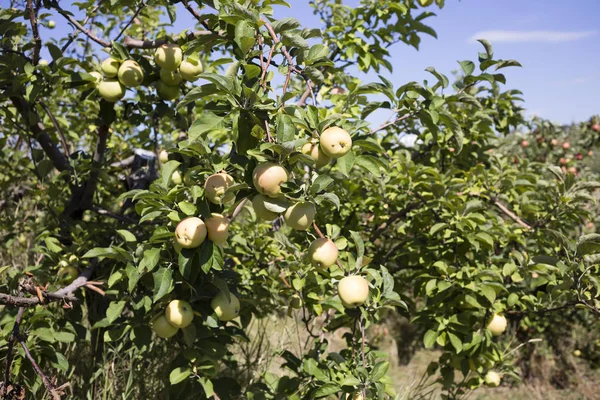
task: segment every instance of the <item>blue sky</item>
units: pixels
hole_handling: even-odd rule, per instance
[[[424,69],[433,66],[450,77],[452,71],[458,68],[457,60],[476,60],[477,54],[482,49],[479,43],[474,42],[474,38],[486,38],[492,43],[496,58],[518,60],[524,67],[503,69],[507,79],[507,88],[516,88],[524,92],[525,106],[529,115],[535,114],[553,121],[565,123],[584,120],[600,112],[600,0],[595,0],[446,0],[446,6],[442,9],[431,7],[438,15],[425,21],[438,32],[438,39],[424,35],[419,51],[400,43],[391,48],[394,72],[385,74],[396,87],[413,80],[433,79]],[[308,0],[289,0],[294,8],[277,7],[275,18],[295,17],[306,27],[321,27],[319,18],[313,15]],[[64,37],[71,29],[62,17],[56,15],[57,27],[54,31],[43,30],[43,36]],[[178,14],[177,31],[193,27],[195,22],[187,12],[180,8]],[[366,82],[378,80],[375,74],[360,77]],[[359,0],[345,0],[344,4],[350,5],[357,4]]]

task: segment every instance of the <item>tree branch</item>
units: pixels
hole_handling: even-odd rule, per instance
[[[60,395],[52,383],[48,378],[43,372],[33,357],[30,353],[28,348],[24,340],[18,332],[16,335],[22,347],[27,358],[28,358],[37,374],[40,376],[45,386],[52,396],[53,400],[62,400]]]
[[[123,43],[125,47],[132,48],[146,49],[155,48],[159,47],[164,44],[169,43],[166,39],[147,40],[143,40],[135,39],[130,37],[126,37]],[[193,32],[188,32],[186,35],[186,40],[190,41],[198,37],[205,36],[219,36],[214,33],[210,31],[197,31]]]
[[[110,133],[109,125],[103,123],[98,129],[98,140],[92,163],[90,176],[86,182],[84,191],[81,200],[81,208],[85,210],[92,208],[93,198],[96,190],[97,184],[106,150],[106,146]]]
[[[70,153],[70,150],[63,132],[58,123],[58,122],[47,105],[42,101],[40,99],[39,103],[40,105],[44,110],[52,122],[58,134],[65,153],[65,157],[68,158]]]
[[[533,228],[518,217],[515,213],[510,210],[505,206],[498,201],[495,197],[491,196],[490,199],[504,214],[508,216],[516,222],[523,227],[528,230],[532,230]]]
[[[24,314],[25,308],[21,306],[18,310],[14,325],[13,330],[9,338],[7,348],[7,353],[5,367],[5,374],[4,381],[6,386],[10,380],[10,375],[12,360],[12,352],[15,341],[19,331],[21,322]]]
[[[125,25],[118,34],[113,41],[118,41],[120,37],[124,34],[125,31],[131,24],[139,14],[141,11],[146,5],[143,1],[142,3],[137,9],[134,13],[132,17]]]
[[[111,47],[111,42],[101,39],[94,35],[91,31],[87,29],[82,25],[72,16],[58,5],[58,2],[55,1],[50,4],[54,9],[66,19],[74,26],[92,40],[100,45],[104,47]]]
[[[38,25],[37,20],[37,10],[34,8],[32,0],[27,0],[26,8],[29,13],[29,17],[31,25],[33,36],[33,40],[35,44],[34,46],[32,60],[34,65],[37,65],[41,49],[42,42],[39,33]]]

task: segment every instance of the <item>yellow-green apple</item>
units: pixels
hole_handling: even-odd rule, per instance
[[[338,294],[344,306],[348,308],[354,308],[363,304],[367,299],[369,292],[368,282],[361,276],[355,275],[343,278],[338,285]]]
[[[174,171],[171,177],[172,182],[176,185],[180,185],[182,183],[182,179],[181,174],[177,169],[176,171]]]
[[[484,378],[485,383],[490,387],[497,387],[499,386],[501,382],[501,378],[500,374],[495,371],[491,370],[493,371],[488,371]]]
[[[347,131],[338,127],[330,127],[321,133],[320,138],[320,146],[325,155],[332,158],[338,158],[343,156],[351,150],[352,144],[352,139]]]
[[[258,192],[269,197],[277,197],[281,192],[281,184],[287,182],[288,178],[288,172],[281,165],[270,162],[265,162],[258,165],[253,172],[253,183]]]
[[[207,237],[207,229],[205,224],[199,217],[189,217],[179,222],[176,228],[175,233],[176,241],[181,247],[186,249],[195,248],[201,245]]]
[[[168,85],[161,80],[160,80],[155,83],[157,93],[160,98],[164,100],[173,100],[179,97],[180,94],[180,90],[179,86],[172,85]]]
[[[192,82],[197,80],[199,76],[203,71],[203,66],[201,61],[193,57],[189,57],[183,60],[179,68],[182,78],[188,81]]]
[[[132,60],[125,60],[120,66],[118,70],[118,79],[124,86],[129,87],[136,87],[140,85],[144,79],[144,75],[141,67],[136,61]]]
[[[125,96],[126,88],[116,79],[106,79],[98,84],[98,90],[101,97],[105,100],[112,103],[116,102],[121,99]]]
[[[229,233],[229,226],[230,222],[228,218],[222,215],[223,214],[212,213],[210,218],[206,219],[205,223],[208,233],[208,239],[217,244],[222,244],[227,240]]]
[[[164,83],[168,85],[173,86],[179,85],[182,79],[182,77],[178,70],[168,70],[161,68],[160,73],[160,78]]]
[[[423,7],[430,6],[432,3],[433,5],[433,0],[419,0],[419,4]]]
[[[581,352],[579,349],[577,349],[573,351],[573,355],[576,357],[580,357],[582,353]]]
[[[153,319],[151,326],[154,331],[159,337],[164,338],[169,338],[173,336],[178,332],[179,328],[172,325],[168,322],[166,317],[164,313]]]
[[[60,282],[68,284],[72,282],[78,277],[79,273],[78,269],[73,266],[69,264],[64,260],[59,263],[60,267],[57,274]]]
[[[164,44],[156,49],[154,59],[157,65],[164,69],[173,71],[177,69],[180,65],[182,61],[183,56],[182,49],[178,46],[174,44]]]
[[[495,314],[494,314],[492,318],[487,327],[487,329],[491,332],[493,336],[498,336],[500,335],[506,330],[507,326],[507,319],[503,315]]]
[[[38,66],[43,67],[45,67],[49,65],[49,64],[48,60],[44,59],[40,59],[38,62]]]
[[[109,78],[113,78],[117,76],[119,68],[120,62],[114,58],[112,57],[108,57],[103,61],[101,65],[101,69],[105,76]]]
[[[298,309],[302,307],[303,303],[302,299],[298,294],[294,294],[290,299],[290,307],[294,309]]]
[[[103,80],[103,78],[102,74],[96,71],[93,71],[89,73],[94,79],[93,85],[95,86]]]
[[[300,201],[287,209],[284,214],[284,219],[287,225],[296,230],[307,230],[313,222],[316,212],[316,208],[313,203],[304,201]]]
[[[256,194],[252,200],[252,204],[255,212],[258,217],[263,220],[268,221],[272,221],[276,219],[279,215],[279,213],[270,210],[266,208],[265,203],[271,199],[261,194]]]
[[[228,321],[233,319],[237,317],[239,313],[240,309],[240,305],[239,301],[236,296],[231,293],[229,295],[229,300],[225,292],[221,291],[217,296],[215,296],[211,302],[211,306],[220,321]]]
[[[328,268],[336,263],[338,256],[338,250],[334,242],[327,238],[319,238],[314,240],[309,247],[308,252],[309,258],[312,264],[313,265],[318,268]]]
[[[207,178],[204,187],[204,192],[206,199],[215,204],[220,204],[229,202],[233,198],[233,194],[226,196],[225,195],[226,190],[234,184],[233,178],[228,174],[224,172],[220,172],[212,175]]]
[[[49,20],[51,21],[48,21],[47,26],[50,30],[51,29],[55,28],[56,24],[54,20]]]
[[[164,163],[168,162],[169,158],[168,152],[166,150],[162,150],[159,154],[159,161],[164,164]]]
[[[309,142],[304,144],[301,150],[302,153],[308,155],[315,160],[315,164],[318,169],[328,164],[332,159],[326,155],[321,149],[318,143]]]
[[[170,302],[165,310],[165,316],[168,323],[177,328],[184,328],[190,325],[194,317],[194,312],[191,305],[187,301],[181,300],[174,300]]]

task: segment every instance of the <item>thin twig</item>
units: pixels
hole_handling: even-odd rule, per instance
[[[61,53],[64,53],[69,46],[70,46],[81,31],[77,28],[75,28],[72,33],[69,37],[68,41],[65,43],[61,49]],[[92,18],[101,5],[104,0],[99,0],[98,3],[91,11],[86,17],[81,25],[84,26],[86,25],[88,21]]]
[[[51,5],[54,9],[66,19],[74,26],[92,40],[97,43],[104,47],[111,47],[111,43],[94,35],[91,31],[87,29],[83,26],[72,16],[66,11],[59,6],[57,2],[53,2]]]
[[[70,153],[70,150],[63,132],[58,122],[49,108],[42,99],[39,103],[46,113],[50,119],[58,134],[65,153],[65,157],[68,158]]]
[[[38,27],[37,14],[37,10],[34,8],[32,0],[27,0],[27,4],[26,8],[29,13],[29,17],[32,29],[33,39],[35,43],[33,51],[32,60],[34,65],[38,64],[41,48],[42,42],[40,36]]]
[[[60,400],[61,398],[60,394],[56,390],[54,386],[47,376],[43,372],[31,354],[24,340],[18,332],[17,334],[17,338],[21,345],[27,358],[28,358],[37,374],[40,376],[45,386],[52,396],[54,400]]]
[[[248,198],[246,197],[240,202],[234,210],[229,219],[230,221],[230,223],[240,214],[243,209],[243,208],[248,200]]]
[[[102,208],[100,207],[94,206],[90,209],[100,215],[106,216],[120,221],[125,223],[137,225],[140,222],[136,220],[125,215],[119,214]]]
[[[507,208],[507,207],[502,204],[494,197],[489,197],[492,201],[501,211],[527,230],[529,230],[533,229],[531,226],[526,223],[513,212]]]
[[[387,128],[388,127],[396,124],[414,115],[414,113],[408,113],[404,115],[395,119],[395,120],[385,123],[370,132],[369,135],[371,135],[376,133]]]
[[[190,5],[189,5],[188,1],[185,0],[181,3],[183,3],[185,9],[192,14],[205,29],[210,30],[208,25],[207,23],[197,11]]]
[[[147,3],[143,2],[142,3],[137,9],[133,15],[132,17],[121,30],[118,35],[117,35],[113,41],[118,41],[120,37],[124,34],[125,31],[132,23],[146,5],[146,4]]]
[[[8,341],[6,357],[5,370],[5,375],[4,382],[6,386],[10,380],[10,375],[12,360],[12,352],[15,341],[19,331],[21,322],[24,314],[25,308],[21,306],[18,310],[13,329]]]

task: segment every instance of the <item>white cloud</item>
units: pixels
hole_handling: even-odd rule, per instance
[[[508,43],[522,43],[527,42],[550,43],[566,42],[578,40],[597,35],[599,31],[576,31],[572,32],[562,31],[529,31],[507,30],[492,30],[488,31],[483,31],[475,33],[469,40],[469,42],[476,42],[477,39],[485,39],[493,43],[499,43],[503,42]]]

